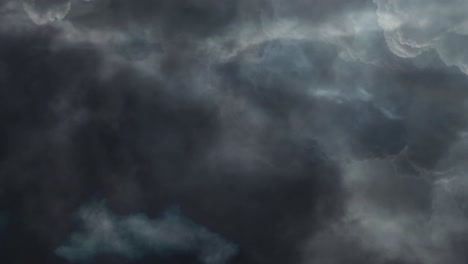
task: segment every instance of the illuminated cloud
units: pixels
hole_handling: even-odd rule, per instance
[[[54,0],[50,1],[40,0],[24,0],[23,3],[24,10],[28,15],[33,22],[40,25],[57,21],[64,19],[70,10],[72,5],[71,0]]]
[[[401,57],[406,58],[413,58],[430,49],[435,49],[438,53],[441,59],[449,66],[457,66],[463,73],[468,74],[468,57],[463,47],[467,45],[468,33],[467,29],[468,19],[466,15],[468,11],[468,5],[467,1],[453,0],[441,2],[439,1],[430,1],[374,0],[377,6],[378,23],[383,29],[388,46],[392,52]]]

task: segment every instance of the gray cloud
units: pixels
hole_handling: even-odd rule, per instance
[[[340,263],[344,262],[359,263],[393,263],[392,261],[399,263],[466,263],[466,255],[458,249],[465,247],[467,242],[464,238],[468,232],[467,196],[465,195],[468,190],[464,174],[465,166],[463,159],[467,152],[466,139],[461,138],[452,146],[446,158],[442,158],[434,170],[426,170],[419,167],[410,160],[406,149],[397,155],[379,159],[352,161],[343,165],[345,188],[349,194],[349,199],[346,203],[346,213],[340,221],[330,224],[328,228],[317,234],[306,248],[305,263]],[[344,248],[349,248],[343,254],[339,253]]]

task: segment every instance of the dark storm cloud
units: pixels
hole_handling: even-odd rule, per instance
[[[238,134],[229,142],[230,133],[245,125],[248,132],[250,115],[236,116],[229,125],[223,114],[237,111],[236,107],[228,108],[226,102],[235,102],[229,91],[197,91],[204,83],[208,74],[216,74],[216,67],[210,68],[206,58],[196,58],[205,51],[187,50],[187,40],[175,41],[173,46],[166,48],[161,60],[156,62],[162,70],[157,74],[148,74],[148,70],[140,71],[141,66],[116,59],[95,40],[92,32],[79,32],[78,37],[68,24],[32,25],[22,21],[24,31],[3,31],[2,53],[3,125],[3,152],[2,183],[5,209],[12,213],[14,223],[6,234],[9,245],[1,254],[11,263],[41,260],[46,263],[59,263],[63,260],[52,254],[72,229],[68,217],[82,201],[97,193],[107,197],[111,208],[122,214],[140,211],[154,218],[170,205],[178,204],[189,218],[239,245],[239,253],[233,261],[238,263],[287,262],[297,257],[297,248],[307,237],[311,223],[321,222],[336,211],[335,204],[339,203],[335,196],[322,197],[321,192],[328,194],[338,192],[337,173],[332,164],[319,154],[319,149],[312,140],[305,145],[281,129],[269,131],[263,129],[264,140],[258,143],[263,152],[262,163],[246,159],[236,150],[229,147],[219,152],[219,146],[226,146],[225,142],[238,146],[247,153],[254,153],[247,139]],[[262,110],[266,116],[275,110],[268,107]],[[222,77],[212,83],[230,83]],[[239,95],[239,100],[248,99],[249,95]],[[30,254],[22,254],[19,249],[28,250]]]
[[[103,244],[122,246],[124,257],[115,254],[115,246],[104,252],[90,248],[89,257],[100,263],[191,263],[197,260],[192,251],[204,250],[203,245],[194,245],[188,237],[171,236],[167,225],[186,226],[187,221],[202,226],[200,230],[237,245],[238,251],[229,263],[466,263],[465,246],[467,185],[465,180],[467,83],[464,67],[464,5],[454,0],[447,4],[394,1],[285,1],[281,0],[221,1],[26,0],[0,3],[0,121],[1,166],[0,209],[9,215],[8,228],[1,235],[8,242],[0,254],[7,263],[67,263],[54,253],[85,247],[84,241],[103,242],[99,234],[118,238]],[[75,247],[63,243],[77,229],[70,217],[84,202],[98,195],[108,199],[108,207]],[[154,235],[146,241],[141,230],[128,223],[135,221],[150,230],[157,230],[175,240],[182,256],[159,257],[157,249],[138,251],[142,258],[124,258],[135,253],[131,250],[154,243],[168,246],[169,242]],[[166,208],[178,205],[186,218],[161,216]],[[106,223],[123,228],[106,229]],[[444,11],[436,17],[435,10]]]

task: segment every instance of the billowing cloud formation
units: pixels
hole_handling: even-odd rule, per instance
[[[60,21],[66,18],[71,19],[87,15],[90,13],[97,12],[108,6],[110,2],[109,0],[22,0],[23,9],[34,23],[41,25]]]
[[[468,74],[468,57],[465,49],[461,48],[466,45],[468,36],[468,19],[466,15],[468,11],[468,5],[467,1],[453,0],[441,2],[439,1],[408,1],[374,0],[378,7],[377,12],[379,25],[383,28],[388,46],[392,52],[401,57],[408,58],[412,58],[429,49],[435,49],[443,61],[449,66],[458,66],[463,73]]]
[[[33,21],[37,24],[44,24],[55,21],[64,19],[63,18],[67,15],[71,8],[71,0],[54,0],[50,1],[38,0],[24,0],[23,5],[24,9],[31,19]]]
[[[184,217],[175,209],[167,211],[159,218],[152,220],[142,214],[138,214],[127,216],[120,216],[112,214],[102,202],[82,207],[77,214],[80,222],[80,230],[70,236],[64,244],[56,250],[57,254],[72,262],[85,263],[102,254],[118,254],[133,259],[153,254],[170,256],[180,254],[189,254],[197,256],[201,263],[208,264],[225,264],[238,252],[235,245]]]

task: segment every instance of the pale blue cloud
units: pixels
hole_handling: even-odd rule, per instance
[[[180,254],[191,254],[198,257],[203,264],[220,264],[227,263],[237,252],[237,247],[232,243],[227,241],[218,235],[184,217],[177,209],[172,209],[165,212],[158,218],[152,220],[143,214],[135,214],[124,216],[114,214],[102,203],[95,203],[81,208],[77,214],[81,224],[79,230],[69,236],[65,243],[56,250],[56,254],[74,263],[82,263],[88,261],[101,254],[115,254],[134,259],[149,255],[170,256]]]

